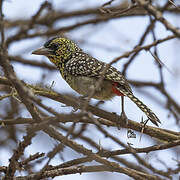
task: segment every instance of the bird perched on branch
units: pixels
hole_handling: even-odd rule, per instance
[[[92,57],[86,53],[75,43],[73,41],[66,38],[59,37],[55,37],[44,44],[44,46],[32,52],[32,54],[41,55],[48,57],[50,61],[56,65],[65,81],[70,85],[70,87],[80,94],[87,96],[93,92],[92,97],[99,100],[108,100],[116,96],[122,96],[122,115],[125,115],[124,110],[124,96],[126,96],[132,100],[147,116],[150,121],[157,126],[160,121],[156,115],[141,101],[136,97],[134,96],[130,86],[128,82],[124,76],[115,68],[111,66],[105,70],[107,64],[96,59]],[[98,88],[97,85],[98,79],[103,76],[104,77]]]

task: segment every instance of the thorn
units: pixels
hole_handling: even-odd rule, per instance
[[[140,122],[142,125],[141,133],[140,137],[140,141],[141,141],[142,135],[144,131],[145,127],[145,126],[147,123],[149,119],[145,120],[144,122],[143,117],[142,115],[141,122]]]
[[[51,86],[50,84],[50,89],[52,89],[55,85],[55,81],[52,81]]]

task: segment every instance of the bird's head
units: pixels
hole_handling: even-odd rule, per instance
[[[71,58],[73,53],[78,52],[82,51],[81,50],[73,41],[66,38],[58,37],[54,37],[56,38],[51,39],[44,44],[44,46],[32,52],[32,54],[41,55],[43,55],[49,58],[51,62],[53,62],[57,67],[60,63],[64,63],[66,62]]]

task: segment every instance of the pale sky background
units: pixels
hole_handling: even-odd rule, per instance
[[[133,49],[149,22],[149,17],[138,17],[136,18],[124,18],[116,19],[97,25],[87,25],[82,28],[70,32],[66,35],[77,42],[83,40],[87,40],[88,44],[79,43],[79,45],[82,49],[98,59],[108,63],[116,57],[121,55],[125,52]],[[174,74],[169,73],[166,69],[163,69],[166,88],[170,94],[180,105],[180,64],[179,60],[180,56],[180,41],[176,39],[165,42],[158,46],[158,50],[160,58],[163,62]],[[143,50],[130,67],[127,73],[127,78],[131,80],[137,79],[139,80],[154,81],[159,82],[159,74],[151,54]],[[146,92],[152,92],[152,95],[159,98],[162,105],[157,104],[142,93],[141,89],[133,87],[134,94],[152,109],[160,119],[162,123],[160,127],[176,131],[180,131],[178,127],[174,125],[175,123],[173,118],[168,118],[168,112],[164,110],[166,100],[157,90],[148,87]],[[4,2],[4,10],[5,18],[11,19],[24,18],[29,18],[34,14],[35,14],[44,0],[34,1],[14,0],[10,0]],[[35,49],[43,45],[46,40],[45,38],[35,38],[32,40],[24,40],[13,44],[9,49],[9,54],[15,55],[23,52],[23,57],[34,60],[50,63],[46,57],[31,55],[31,52]],[[61,9],[64,11],[74,10],[100,6],[107,1],[102,1],[92,0],[88,1],[78,0],[72,1],[71,6],[67,6],[70,1],[64,0],[53,0],[53,6],[57,9]],[[29,83],[37,82],[42,73],[42,71],[38,68],[18,64],[14,63],[13,65],[18,77],[23,80]],[[89,180],[93,178],[106,180],[108,179],[117,180],[121,177],[128,180],[127,176],[120,176],[119,173],[82,173],[82,175],[70,175],[53,178],[56,180],[69,180],[73,178],[80,180]],[[51,72],[47,70],[43,70],[49,75],[45,78],[48,86],[54,81],[55,81],[54,89],[61,93],[64,92],[72,92],[77,95],[60,76],[59,72],[55,71]],[[37,152],[37,147],[39,147],[39,152],[49,152],[54,146],[56,142],[40,131],[39,135],[40,137],[48,140],[46,144],[39,142],[38,138],[34,138],[32,145],[25,149],[26,151],[32,154]],[[126,136],[126,130],[119,130],[115,128],[112,128],[114,134],[121,139],[125,143],[129,142],[133,143],[134,147],[145,147],[153,144],[153,140],[152,142],[143,141],[144,134],[141,142],[139,139],[139,135],[137,132],[137,138],[129,140]],[[125,110],[129,119],[140,121],[141,117],[147,117],[126,97],[125,104]],[[97,140],[104,147],[115,150],[120,148],[118,145],[113,143],[93,129],[88,131],[91,137],[96,136]],[[103,105],[101,107],[111,112],[120,113],[120,97],[116,97],[112,100],[107,102]],[[159,159],[166,160],[166,164],[177,164],[172,158],[173,154],[164,151],[160,151],[157,155]],[[172,33],[168,32],[161,23],[156,23],[156,32],[158,39],[163,38]],[[53,101],[48,101],[46,105],[53,106],[58,112],[69,112],[73,109],[69,107],[62,107],[57,103]],[[63,27],[77,22],[81,22],[81,18],[77,18],[73,19],[66,19],[56,25]],[[0,150],[0,154],[6,154],[6,156],[1,156],[1,161],[2,165],[7,165],[8,161],[12,154],[12,152],[6,152],[6,150]],[[166,18],[175,26],[180,27],[180,21],[172,16],[166,14]],[[117,69],[121,71],[123,66],[122,65],[127,62],[127,59],[122,59],[114,65]],[[65,157],[65,161],[70,160],[77,155],[75,152],[68,148],[69,153],[72,153],[69,160],[69,156]],[[160,163],[156,161],[156,156],[151,159],[159,168],[164,168]],[[62,163],[58,155],[55,160],[50,164],[58,164]],[[150,34],[145,42],[147,44],[152,42],[152,37]],[[147,160],[151,153],[147,155],[142,154]],[[100,45],[106,45],[106,49],[101,48]],[[15,32],[8,32],[7,35],[8,36]],[[131,161],[133,158],[126,155]],[[96,42],[99,46],[95,47]],[[23,137],[20,134],[20,139]],[[24,111],[24,117],[26,114]]]

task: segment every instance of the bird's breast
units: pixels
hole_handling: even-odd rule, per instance
[[[95,88],[97,87],[98,79],[100,78],[82,76],[75,76],[68,74],[64,73],[64,78],[68,84],[69,84],[71,88],[77,92],[82,95],[88,96],[89,95],[93,92],[94,92],[93,98],[100,100],[108,100],[118,95],[119,97],[121,94],[117,89],[116,92],[114,86],[112,82],[108,80],[103,80],[100,86],[101,87]],[[118,93],[119,92],[119,95]]]

